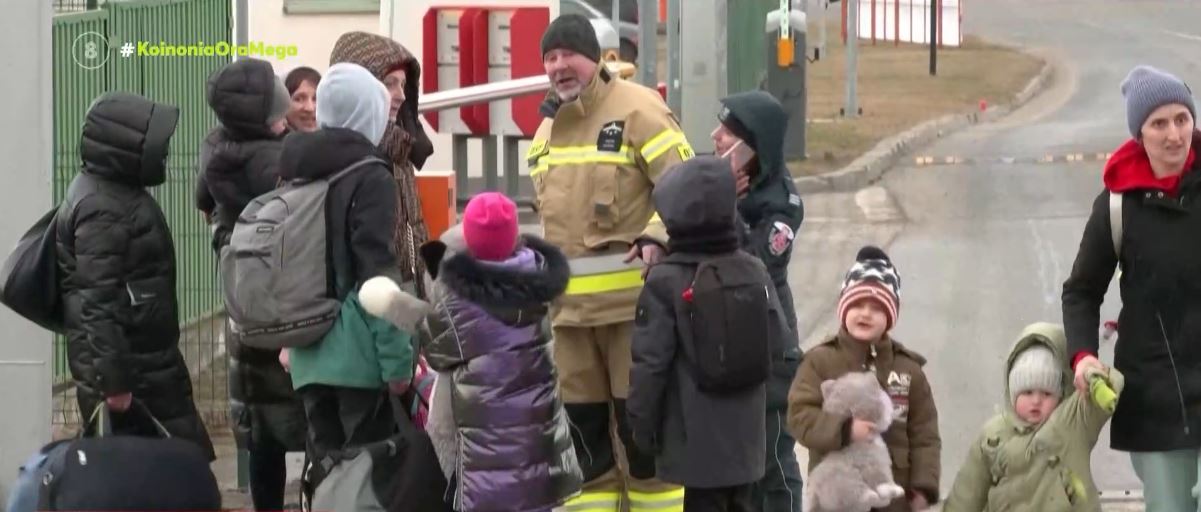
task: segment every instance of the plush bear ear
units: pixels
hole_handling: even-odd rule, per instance
[[[440,263],[445,256],[448,248],[446,244],[439,240],[431,240],[421,245],[419,249],[419,254],[424,262],[431,279],[436,279],[438,272]]]
[[[835,382],[834,380],[826,380],[821,383],[820,387],[823,399],[828,399],[834,390]]]

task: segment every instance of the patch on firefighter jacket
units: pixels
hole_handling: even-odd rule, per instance
[[[620,152],[624,136],[624,121],[611,121],[603,126],[598,134],[597,147],[597,151],[614,152]]]
[[[528,166],[532,168],[537,166],[541,157],[547,153],[547,139],[533,140],[526,156]]]
[[[889,396],[894,406],[894,417],[895,421],[907,421],[909,409],[909,401],[911,382],[911,375],[904,373],[899,374],[895,371],[891,371],[888,377],[885,391]]]
[[[773,256],[779,256],[786,252],[791,245],[795,235],[792,229],[786,223],[777,221],[773,225],[768,238],[769,250]]]

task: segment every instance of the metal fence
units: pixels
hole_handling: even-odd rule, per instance
[[[201,141],[217,121],[205,101],[204,87],[209,74],[230,61],[228,56],[153,57],[132,55],[124,58],[118,50],[127,42],[136,46],[138,41],[179,43],[231,41],[231,3],[227,0],[138,0],[102,4],[100,9],[77,13],[56,15],[53,23],[54,137],[54,202],[59,203],[79,168],[79,142],[84,116],[91,102],[105,91],[123,90],[180,107],[180,119],[169,149],[167,182],[151,191],[166,215],[175,242],[178,295],[182,333],[180,343],[193,378],[197,404],[209,425],[224,425],[227,421],[226,376],[227,365],[221,338],[222,327],[221,300],[209,233],[200,213],[194,208],[194,186]],[[79,417],[67,366],[64,339],[56,337],[54,360],[55,424],[77,426]],[[108,60],[79,62],[87,43],[98,41]]]

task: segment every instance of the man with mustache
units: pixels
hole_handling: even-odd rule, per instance
[[[664,170],[694,156],[675,116],[655,90],[619,78],[599,64],[601,52],[594,28],[584,16],[564,15],[551,22],[541,41],[544,69],[553,86],[540,110],[545,118],[534,137],[527,157],[545,239],[562,249],[571,262],[572,276],[565,294],[551,306],[555,362],[566,410],[573,425],[572,438],[585,478],[584,492],[566,506],[591,510],[619,510],[623,503],[631,509],[683,511],[683,488],[655,480],[654,454],[641,452],[632,441],[626,414],[635,308],[647,267],[656,264],[666,251],[667,233],[653,206],[651,191]],[[619,470],[616,447],[624,448],[625,463]],[[616,419],[617,440],[613,439],[611,417]]]

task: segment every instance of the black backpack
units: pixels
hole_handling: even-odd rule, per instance
[[[0,268],[0,302],[25,318],[52,332],[63,333],[64,311],[58,270],[56,224],[59,206],[45,214],[21,237]]]
[[[679,297],[683,304],[681,317],[677,321],[685,347],[685,353],[698,387],[701,391],[714,394],[740,391],[766,382],[770,372],[772,344],[770,282],[762,261],[742,251],[713,257],[697,264],[691,286]]]

